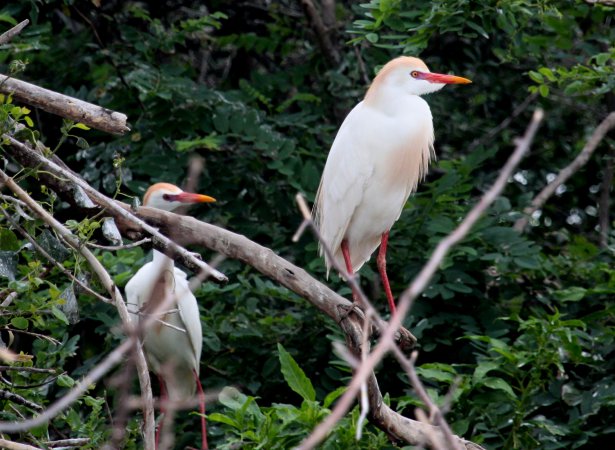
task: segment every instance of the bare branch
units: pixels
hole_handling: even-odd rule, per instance
[[[369,356],[363,362],[355,374],[345,393],[341,396],[331,414],[315,428],[313,432],[307,439],[303,441],[299,448],[303,450],[313,448],[324,439],[334,425],[349,409],[362,383],[371,373],[375,366],[390,349],[393,345],[393,337],[407,313],[413,300],[426,288],[429,281],[450,249],[464,238],[482,214],[501,192],[506,184],[508,178],[523,156],[528,150],[544,114],[541,109],[537,108],[523,138],[519,139],[515,150],[506,163],[492,187],[487,191],[455,230],[439,243],[429,260],[411,284],[404,292],[399,299],[397,313],[393,315],[387,327],[384,331],[377,345]]]
[[[105,208],[115,217],[119,227],[123,228],[125,232],[130,232],[130,226],[137,229],[142,230],[151,235],[154,247],[170,257],[178,259],[187,267],[197,272],[204,271],[209,274],[212,280],[219,283],[224,283],[228,281],[227,277],[217,270],[213,269],[207,264],[197,258],[189,251],[177,244],[154,228],[136,217],[131,213],[128,205],[112,200],[99,192],[71,171],[48,159],[25,144],[5,134],[4,138],[8,139],[14,151],[14,156],[21,161],[28,160],[28,165],[41,166],[58,177],[66,178],[85,191],[96,203]]]
[[[79,239],[52,216],[15,183],[13,179],[0,170],[0,180],[22,201],[37,215],[55,230],[58,235],[73,248],[82,254],[111,297],[117,309],[125,329],[130,333],[133,327],[126,305],[119,290],[106,270],[93,253],[80,243]],[[145,444],[147,449],[154,444],[154,420],[153,399],[149,374],[145,357],[141,348],[137,345],[135,350],[137,371],[140,383],[142,396],[145,400],[146,407],[143,412],[145,419]]]
[[[0,448],[2,448],[8,450],[42,450],[41,448],[32,446],[25,444],[18,443],[4,439],[0,438]]]
[[[4,390],[0,390],[0,398],[25,406],[36,411],[40,411],[44,408],[37,404],[18,395]]]
[[[122,135],[131,130],[126,124],[127,116],[123,114],[68,96],[16,79],[0,74],[0,92],[7,94],[12,94],[15,99],[53,114],[79,122],[96,129],[110,133]]]
[[[7,31],[0,35],[0,45],[3,45],[9,42],[25,28],[29,23],[30,20],[26,19]]]
[[[568,166],[561,170],[554,180],[549,183],[532,201],[523,211],[525,216],[517,220],[514,225],[514,229],[521,232],[525,229],[530,217],[536,210],[540,209],[553,194],[559,186],[566,182],[572,175],[587,163],[594,151],[606,135],[615,125],[615,111],[609,114],[596,128],[582,150],[572,162]]]
[[[3,371],[18,371],[23,372],[40,373],[44,373],[55,374],[57,370],[53,369],[30,367],[8,366],[0,365],[0,372]]]
[[[600,247],[604,249],[608,247],[608,240],[610,224],[610,195],[613,184],[614,165],[615,155],[615,148],[612,148],[610,153],[606,157],[606,165],[603,171],[603,179],[601,185],[601,193],[599,201],[599,215],[600,237]]]
[[[79,285],[87,292],[106,303],[110,303],[112,300],[103,296],[97,292],[93,290],[87,285],[76,277],[54,258],[42,247],[36,241],[26,230],[22,227],[0,206],[0,210],[11,224],[11,226],[19,232],[23,237],[27,239],[34,248],[39,253],[49,261],[64,274]]]
[[[91,242],[87,242],[86,245],[93,248],[96,248],[108,251],[115,251],[128,249],[140,246],[147,243],[151,242],[151,238],[143,238],[143,239],[133,242],[129,244],[113,246],[108,246],[97,244]]]
[[[311,0],[301,0],[301,2],[312,26],[314,32],[319,45],[325,55],[327,60],[331,66],[336,66],[340,60],[340,56],[338,51],[332,42],[331,37],[331,28],[328,28],[323,21],[313,1]],[[330,14],[326,14],[327,20],[330,20]]]

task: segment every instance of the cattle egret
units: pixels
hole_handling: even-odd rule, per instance
[[[423,61],[417,58],[401,56],[387,63],[374,79],[363,100],[355,106],[342,123],[329,153],[316,197],[313,216],[322,238],[320,253],[324,253],[324,245],[330,250],[337,266],[345,265],[347,272],[351,275],[360,269],[380,244],[377,264],[391,312],[395,314],[395,304],[386,272],[386,251],[390,228],[399,217],[406,201],[426,173],[433,151],[434,134],[431,111],[426,101],[420,96],[440,90],[446,84],[466,84],[472,81],[458,76],[431,73]],[[333,263],[329,255],[324,254],[328,274]]]
[[[186,273],[175,267],[172,259],[157,250],[153,250],[153,260],[141,267],[127,284],[125,290],[133,321],[138,321],[140,317],[155,309],[165,299],[172,295],[173,299],[169,307],[160,313],[159,320],[145,330],[143,338],[143,347],[150,370],[158,375],[161,385],[161,395],[163,399],[167,394],[170,401],[183,401],[193,398],[198,387],[201,414],[202,440],[202,448],[207,449],[204,395],[199,379],[199,367],[203,338],[198,306],[195,297],[190,290]],[[172,211],[183,204],[190,203],[215,202],[214,198],[204,195],[184,192],[176,186],[166,183],[157,183],[150,187],[144,197],[144,205],[168,211]],[[157,449],[163,423],[162,419],[156,435]]]

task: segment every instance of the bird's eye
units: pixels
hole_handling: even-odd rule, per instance
[[[417,78],[419,76],[419,72],[417,71],[413,71],[409,74],[414,78]]]
[[[162,196],[163,200],[168,201],[172,201],[174,200],[170,194],[163,194]]]

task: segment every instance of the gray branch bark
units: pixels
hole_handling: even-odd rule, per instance
[[[53,114],[79,122],[96,129],[110,133],[120,135],[124,134],[131,129],[126,124],[127,118],[125,114],[111,110],[68,96],[16,79],[0,74],[0,92],[7,94],[12,94],[14,99]]]

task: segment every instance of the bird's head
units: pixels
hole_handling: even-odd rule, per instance
[[[171,212],[183,204],[198,203],[208,203],[217,201],[214,198],[206,195],[185,192],[175,185],[167,183],[156,183],[149,188],[146,192],[143,199],[143,205]]]
[[[422,95],[434,92],[439,90],[447,84],[467,84],[472,82],[469,79],[453,75],[432,73],[421,59],[412,57],[401,56],[387,63],[380,71],[373,81],[366,96],[367,100],[371,95],[376,96],[378,91],[384,89],[391,89],[411,95]]]

